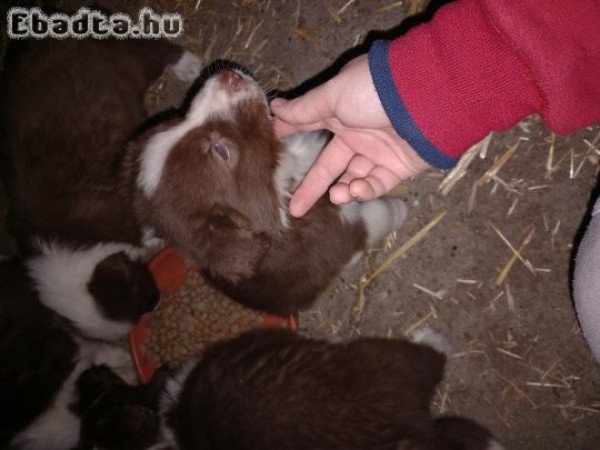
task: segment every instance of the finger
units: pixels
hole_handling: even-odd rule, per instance
[[[355,155],[350,162],[347,169],[344,174],[340,177],[339,182],[348,184],[353,180],[358,178],[362,178],[368,175],[373,169],[376,165],[370,159],[365,157],[361,155]]]
[[[317,130],[326,128],[324,122],[318,122],[307,124],[300,125],[287,123],[276,117],[274,117],[272,121],[273,126],[276,136],[282,139],[288,136],[296,133],[300,131],[304,131]]]
[[[300,217],[306,213],[314,204],[327,190],[335,179],[339,177],[346,169],[354,153],[343,141],[338,138],[334,137],[324,149],[319,156],[290,200],[290,213],[295,217]]]
[[[348,188],[351,197],[361,200],[370,200],[381,196],[393,189],[401,182],[400,178],[393,172],[384,167],[378,166],[373,169],[366,177],[360,179],[356,179],[350,182]]]
[[[349,184],[340,182],[333,185],[329,190],[330,201],[335,204],[339,205],[348,203],[354,199],[350,193],[349,188]]]

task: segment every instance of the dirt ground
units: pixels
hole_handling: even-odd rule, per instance
[[[429,326],[447,336],[453,346],[446,377],[437,394],[434,409],[440,413],[466,415],[483,423],[493,431],[508,450],[556,449],[591,450],[600,448],[600,367],[591,355],[580,330],[572,304],[570,282],[574,253],[597,179],[600,138],[600,127],[593,127],[567,137],[554,136],[534,117],[508,131],[493,134],[488,145],[478,147],[462,176],[446,194],[439,187],[449,173],[433,171],[401,186],[396,192],[410,206],[410,215],[404,227],[353,268],[346,270],[313,308],[300,316],[301,331],[314,336],[350,338],[359,335],[402,336],[421,326]],[[381,0],[206,0],[162,1],[150,2],[101,2],[115,9],[135,15],[141,6],[150,5],[158,12],[180,12],[186,19],[182,44],[202,57],[204,62],[227,58],[248,66],[268,89],[288,90],[339,64],[338,58],[349,49],[369,42],[381,31],[401,32],[422,20],[426,2]],[[152,112],[179,105],[187,87],[166,74],[148,95],[148,108]],[[422,238],[380,272],[371,276],[383,261],[391,257],[416,235]],[[491,167],[498,169],[495,176],[486,176]],[[429,231],[423,229],[434,220],[438,220]],[[497,163],[503,155],[507,156],[504,164]],[[509,245],[519,250],[519,259]],[[508,270],[503,280],[497,278]]]

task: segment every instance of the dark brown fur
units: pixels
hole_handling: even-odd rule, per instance
[[[366,234],[362,223],[342,224],[337,207],[330,204],[327,199],[322,199],[304,218],[294,220],[292,228],[282,236],[276,234],[271,241],[271,246],[252,277],[235,283],[215,275],[210,264],[207,270],[214,283],[233,297],[252,307],[284,314],[291,314],[310,307],[318,294],[326,288],[356,253],[365,247]]]
[[[445,357],[430,347],[396,339],[361,338],[347,343],[333,344],[301,337],[282,330],[249,332],[237,338],[217,344],[206,352],[189,374],[177,400],[166,414],[166,423],[174,433],[179,449],[244,450],[274,449],[283,450],[484,450],[492,436],[486,429],[466,419],[458,418],[433,419],[428,408],[435,388],[442,378]]]
[[[141,261],[131,260],[123,251],[111,255],[99,262],[96,266],[88,283],[87,288],[100,310],[106,318],[116,321],[128,321],[135,324],[141,315],[154,309],[159,301],[159,292],[148,266]]]
[[[30,251],[30,237],[34,235],[49,240],[57,238],[76,244],[115,240],[138,244],[140,239],[139,224],[132,208],[132,175],[123,172],[122,162],[126,142],[145,118],[143,99],[146,89],[159,76],[166,65],[175,62],[182,52],[180,47],[165,41],[143,40],[45,39],[11,43],[7,51],[4,71],[0,86],[0,140],[10,203],[11,229],[22,249]]]
[[[181,251],[206,266],[212,267],[215,273],[235,281],[252,276],[257,265],[265,254],[273,235],[277,232],[278,204],[271,177],[277,165],[281,144],[275,137],[266,110],[266,106],[255,103],[245,103],[231,111],[235,121],[212,120],[186,134],[173,148],[166,163],[161,182],[154,197],[140,201],[140,214]],[[228,147],[231,157],[228,162],[223,161],[208,150],[211,142],[222,140]],[[143,138],[138,146],[145,143]]]
[[[78,347],[63,320],[39,302],[31,280],[21,262],[14,261],[0,261],[0,352],[2,359],[0,366],[0,411],[2,411],[0,422],[0,448],[6,448],[11,440],[30,423],[50,406],[56,394],[75,366],[74,360],[77,354]]]
[[[106,367],[93,367],[82,374],[77,385],[79,410],[82,416],[81,450],[99,445],[107,449],[138,448],[150,445],[157,436],[156,398],[162,397],[161,413],[163,425],[159,448],[189,450],[490,450],[493,437],[488,430],[471,420],[461,417],[433,417],[428,409],[435,387],[442,377],[444,357],[430,347],[396,339],[361,338],[340,345],[299,337],[285,330],[249,332],[231,340],[217,343],[205,352],[194,365],[166,383],[170,371],[161,369],[149,385],[142,387],[128,386]],[[182,382],[181,391],[172,389]]]
[[[160,385],[154,390],[152,385],[144,386],[132,386],[127,384],[108,367],[102,365],[91,367],[83,372],[79,377],[76,384],[77,400],[75,408],[81,419],[80,440],[77,450],[92,450],[98,448],[106,450],[145,450],[158,440],[159,422],[157,411]]]

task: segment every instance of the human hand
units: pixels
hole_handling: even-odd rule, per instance
[[[372,80],[366,54],[351,61],[333,78],[302,96],[293,100],[274,99],[271,103],[276,134],[281,138],[299,131],[327,129],[334,133],[334,137],[323,150],[317,160],[293,195],[290,202],[290,212],[292,216],[299,217],[305,214],[329,187],[330,200],[338,205],[355,200],[369,200],[380,196],[391,190],[401,182],[418,174],[430,167],[394,129],[382,106]]]

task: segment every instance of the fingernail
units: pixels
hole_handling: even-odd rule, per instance
[[[270,103],[271,107],[278,107],[283,106],[286,102],[286,100],[282,98],[274,98]]]

